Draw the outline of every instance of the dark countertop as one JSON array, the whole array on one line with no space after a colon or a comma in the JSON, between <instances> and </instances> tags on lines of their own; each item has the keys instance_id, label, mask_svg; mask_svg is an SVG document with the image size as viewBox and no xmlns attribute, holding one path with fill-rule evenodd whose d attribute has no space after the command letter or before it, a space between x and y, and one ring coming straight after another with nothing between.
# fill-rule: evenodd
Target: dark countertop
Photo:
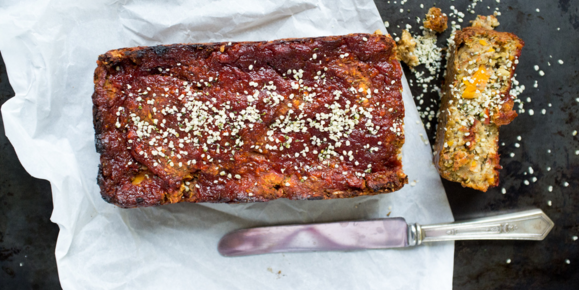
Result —
<instances>
[{"instance_id":1,"label":"dark countertop","mask_svg":"<svg viewBox=\"0 0 579 290\"><path fill-rule=\"evenodd\" d=\"M547 213L557 225L543 242L503 241L456 241L453 289L579 289L579 240L573 241L572 236L579 236L579 193L574 191L579 185L579 156L575 153L579 148L579 136L573 136L572 132L579 129L579 66L578 50L579 42L579 1L564 0L554 1L526 0L498 2L487 0L476 4L476 14L490 15L498 6L502 15L497 18L501 24L496 30L513 32L526 42L517 71L517 78L527 89L518 97L523 100L526 111L507 126L501 128L500 142L505 144L500 149L502 166L500 186L485 193L463 188L459 184L443 181L455 219L459 220L512 210L538 207ZM31 177L21 166L11 145L5 136L3 124L0 119L0 289L60 289L54 252L59 227L49 221L52 210L52 201L49 182ZM466 8L472 1L446 1L442 4L431 0L401 2L375 0L382 17L390 23L389 32L400 35L401 29L410 24L412 34L420 34L415 17L423 18L428 8L435 4L448 14L452 5L465 14L464 26L477 15L467 13ZM14 95L7 78L4 62L0 58L0 106ZM432 105L431 109L437 110L437 93L427 93L423 98L422 108ZM444 46L449 30L439 37L439 46ZM532 68L538 64L546 76L541 76ZM413 96L420 96L422 89L414 86ZM432 143L435 121L428 131ZM413 74L405 67L407 78L414 79ZM529 173L528 167L533 167L533 174ZM538 89L532 86L538 80ZM563 65L558 63L559 58L564 61ZM503 187L507 194L500 193ZM528 114L530 108L535 115ZM552 192L547 189L553 185Z\"/></svg>"}]
</instances>

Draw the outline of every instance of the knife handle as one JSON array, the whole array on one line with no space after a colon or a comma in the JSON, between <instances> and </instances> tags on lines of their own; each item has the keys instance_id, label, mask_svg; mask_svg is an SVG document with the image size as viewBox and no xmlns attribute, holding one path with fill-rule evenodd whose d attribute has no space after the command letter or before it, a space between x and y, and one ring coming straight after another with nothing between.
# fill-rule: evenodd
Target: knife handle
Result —
<instances>
[{"instance_id":1,"label":"knife handle","mask_svg":"<svg viewBox=\"0 0 579 290\"><path fill-rule=\"evenodd\" d=\"M408 236L408 243L410 246L419 245L424 242L428 242L460 240L543 240L554 226L554 224L544 212L539 209L534 209L525 211L476 219L458 222L444 224L426 225L413 224L409 225Z\"/></svg>"}]
</instances>

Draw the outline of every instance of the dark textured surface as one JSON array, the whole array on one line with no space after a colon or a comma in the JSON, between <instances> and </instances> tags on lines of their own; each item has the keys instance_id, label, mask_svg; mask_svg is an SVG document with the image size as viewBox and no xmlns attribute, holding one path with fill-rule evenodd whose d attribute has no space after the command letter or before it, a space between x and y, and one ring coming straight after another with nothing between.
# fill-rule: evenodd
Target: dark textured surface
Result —
<instances>
[{"instance_id":1,"label":"dark textured surface","mask_svg":"<svg viewBox=\"0 0 579 290\"><path fill-rule=\"evenodd\" d=\"M498 7L502 14L498 19L501 24L496 30L512 32L525 41L517 72L517 78L527 89L518 97L523 100L527 112L519 115L511 124L501 127L500 142L506 144L500 147L503 169L500 174L500 186L485 193L463 188L457 183L443 181L455 219L459 220L512 210L534 207L542 208L557 225L543 242L505 241L472 241L456 242L453 289L579 289L579 241L573 241L571 237L579 235L579 194L575 191L579 183L579 156L574 153L579 147L579 136L572 136L573 130L579 130L579 119L575 116L579 111L579 62L577 50L579 43L579 1L508 1L504 0L499 4L495 1L486 0L476 5L474 15L465 10L472 1L424 1L409 1L402 6L391 1L375 1L383 19L390 22L389 32L401 35L401 30L408 24L412 25L411 34L421 34L415 17L423 18L427 11L434 3L449 15L451 5L465 14L463 28L479 14L489 15ZM437 102L439 98L435 92L425 95L423 108ZM439 37L439 46L445 46L450 29ZM534 70L533 65L538 65L546 74L542 77ZM415 86L412 90L414 96L421 95L422 89ZM433 142L434 123L428 133ZM406 67L405 73L411 80L413 75ZM538 80L538 88L533 88L534 80ZM529 173L528 167L533 167L534 175ZM530 116L527 109L533 109L534 115ZM505 195L500 193L503 187L507 190ZM542 108L547 110L545 116L541 112ZM559 59L564 61L563 66L558 63ZM524 185L524 180L529 180L529 185ZM449 16L449 22L457 19ZM547 191L552 184L553 192ZM552 207L546 204L551 199ZM565 263L566 258L570 260L570 264ZM508 265L506 259L512 259ZM432 109L438 110L435 104Z\"/></svg>"},{"instance_id":2,"label":"dark textured surface","mask_svg":"<svg viewBox=\"0 0 579 290\"><path fill-rule=\"evenodd\" d=\"M58 226L50 221L53 206L52 202L50 185L49 181L36 179L30 176L21 165L12 146L5 135L3 122L0 118L0 278L0 289L56 289L60 288L54 253L58 231ZM4 104L8 99L14 96L14 92L9 84L4 62L0 54L0 105Z\"/></svg>"},{"instance_id":3,"label":"dark textured surface","mask_svg":"<svg viewBox=\"0 0 579 290\"><path fill-rule=\"evenodd\" d=\"M476 5L475 12L488 15L498 6L502 14L499 18L501 24L496 30L514 32L526 42L517 72L517 79L527 87L520 99L532 98L532 103L525 102L525 109L534 109L535 115L522 114L509 125L501 128L502 169L500 186L485 193L463 188L458 184L444 182L452 209L457 220L517 209L536 207L543 209L557 225L543 242L476 241L456 243L454 278L454 289L579 289L579 241L573 241L572 236L579 235L579 194L575 191L579 183L579 157L574 152L579 149L579 136L572 136L572 130L579 130L579 120L575 115L579 110L579 62L577 50L579 43L579 1L562 0L558 1L503 1L498 5L496 1L486 0ZM0 289L59 289L54 253L58 227L49 221L52 207L49 183L29 176L19 163L12 147L5 136L2 123L0 132ZM440 2L436 1L409 1L403 5L376 0L382 18L390 22L390 32L399 34L406 23L413 25L412 34L419 33L416 17L422 17L434 2L448 14L450 5L467 14L463 25L475 17L464 10L471 1ZM0 62L0 104L14 95L8 83L3 62ZM435 93L425 96L423 108L439 98ZM537 64L547 74L542 77L532 68ZM441 46L449 33L445 32L440 39ZM539 88L533 88L534 80L539 80ZM528 166L533 166L534 175L528 173ZM413 95L418 95L421 89L413 88ZM563 66L557 63L558 58L564 60ZM412 78L412 73L406 69L406 75ZM553 192L548 191L548 185L553 185ZM508 192L501 195L502 186ZM544 115L540 114L543 108L548 112ZM523 185L526 178L531 185ZM552 207L547 205L548 200L552 200ZM434 127L429 130L431 139ZM566 188L563 182L570 182ZM513 151L514 157L507 156Z\"/></svg>"}]
</instances>

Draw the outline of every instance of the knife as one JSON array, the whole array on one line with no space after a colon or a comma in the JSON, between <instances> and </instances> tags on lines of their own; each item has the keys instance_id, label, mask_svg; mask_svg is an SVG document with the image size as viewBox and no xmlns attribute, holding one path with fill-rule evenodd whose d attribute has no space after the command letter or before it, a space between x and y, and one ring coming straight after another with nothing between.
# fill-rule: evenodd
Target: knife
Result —
<instances>
[{"instance_id":1,"label":"knife","mask_svg":"<svg viewBox=\"0 0 579 290\"><path fill-rule=\"evenodd\" d=\"M221 255L228 257L287 252L330 251L340 251L410 247L429 242L461 240L543 240L554 226L550 218L538 208L524 211L458 222L431 225L407 224L404 218L399 217L368 220L296 225L273 226L236 230L225 235L218 244L218 250Z\"/></svg>"}]
</instances>

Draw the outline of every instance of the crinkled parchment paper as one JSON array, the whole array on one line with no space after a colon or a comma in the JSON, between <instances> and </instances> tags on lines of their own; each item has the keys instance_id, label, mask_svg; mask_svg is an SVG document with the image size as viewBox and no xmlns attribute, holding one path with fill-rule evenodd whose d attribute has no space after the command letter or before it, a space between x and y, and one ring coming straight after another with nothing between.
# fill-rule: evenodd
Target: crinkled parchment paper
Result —
<instances>
[{"instance_id":1,"label":"crinkled parchment paper","mask_svg":"<svg viewBox=\"0 0 579 290\"><path fill-rule=\"evenodd\" d=\"M321 222L384 217L388 214L424 224L453 221L443 187L431 161L431 150L422 136L426 136L406 82L404 87L406 140L403 159L405 171L415 186L408 185L401 191L379 196L330 201L292 201L284 200L255 204L181 204L139 209L121 209L102 201L96 179L99 156L95 151L92 112L93 73L98 55L112 49L123 47L193 42L272 40L280 38L337 35L386 29L372 0L251 1L233 0L214 1L57 1L8 1L0 9L0 49L6 63L10 81L17 95L2 107L6 133L16 150L20 160L31 175L51 181L54 207L51 220L60 226L56 255L61 283L64 289L451 289L454 244L450 242L403 249L263 255L234 258L221 258L216 249L219 238L234 229L275 224Z\"/></svg>"}]
</instances>

